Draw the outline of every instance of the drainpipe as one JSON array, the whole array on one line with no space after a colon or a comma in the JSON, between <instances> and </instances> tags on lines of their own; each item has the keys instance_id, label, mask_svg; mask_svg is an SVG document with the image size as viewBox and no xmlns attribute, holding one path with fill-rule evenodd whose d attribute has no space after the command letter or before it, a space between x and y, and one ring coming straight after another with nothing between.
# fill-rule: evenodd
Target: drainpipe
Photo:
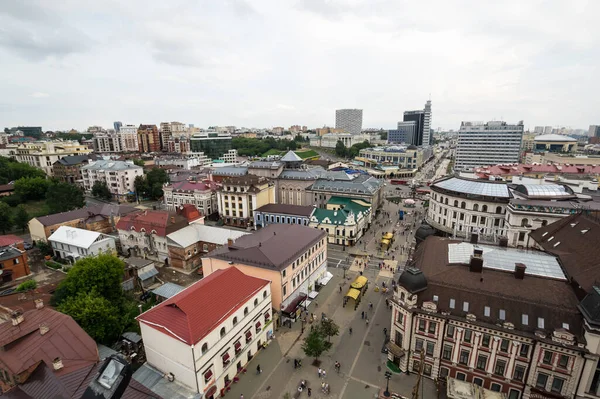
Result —
<instances>
[{"instance_id":1,"label":"drainpipe","mask_svg":"<svg viewBox=\"0 0 600 399\"><path fill-rule=\"evenodd\" d=\"M196 362L195 361L194 347L195 346L191 345L191 348L194 365L194 373L196 384L197 393L200 393L199 388L199 386L197 376Z\"/></svg>"}]
</instances>

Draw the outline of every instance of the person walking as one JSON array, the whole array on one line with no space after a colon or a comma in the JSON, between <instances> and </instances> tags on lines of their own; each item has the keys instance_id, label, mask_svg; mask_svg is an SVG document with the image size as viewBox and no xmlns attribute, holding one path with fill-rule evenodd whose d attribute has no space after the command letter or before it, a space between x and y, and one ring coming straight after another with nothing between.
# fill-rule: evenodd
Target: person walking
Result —
<instances>
[{"instance_id":1,"label":"person walking","mask_svg":"<svg viewBox=\"0 0 600 399\"><path fill-rule=\"evenodd\" d=\"M363 310L361 313L361 319L364 319L365 313Z\"/></svg>"},{"instance_id":2,"label":"person walking","mask_svg":"<svg viewBox=\"0 0 600 399\"><path fill-rule=\"evenodd\" d=\"M349 335L352 335L352 327L349 327Z\"/></svg>"},{"instance_id":3,"label":"person walking","mask_svg":"<svg viewBox=\"0 0 600 399\"><path fill-rule=\"evenodd\" d=\"M325 379L326 377L326 372L323 368L322 373L322 378Z\"/></svg>"},{"instance_id":4,"label":"person walking","mask_svg":"<svg viewBox=\"0 0 600 399\"><path fill-rule=\"evenodd\" d=\"M262 373L262 369L261 369L260 365L257 365L256 371L257 369L257 374L261 374Z\"/></svg>"},{"instance_id":5,"label":"person walking","mask_svg":"<svg viewBox=\"0 0 600 399\"><path fill-rule=\"evenodd\" d=\"M322 374L322 370L319 366L318 371L318 378L321 378Z\"/></svg>"},{"instance_id":6,"label":"person walking","mask_svg":"<svg viewBox=\"0 0 600 399\"><path fill-rule=\"evenodd\" d=\"M369 321L368 316L366 319L366 324L368 327Z\"/></svg>"},{"instance_id":7,"label":"person walking","mask_svg":"<svg viewBox=\"0 0 600 399\"><path fill-rule=\"evenodd\" d=\"M387 328L385 328L383 330L385 338L387 335Z\"/></svg>"},{"instance_id":8,"label":"person walking","mask_svg":"<svg viewBox=\"0 0 600 399\"><path fill-rule=\"evenodd\" d=\"M244 399L244 395L242 393L240 396L240 399Z\"/></svg>"},{"instance_id":9,"label":"person walking","mask_svg":"<svg viewBox=\"0 0 600 399\"><path fill-rule=\"evenodd\" d=\"M308 390L307 391L308 397L311 397L312 393L312 391L310 387L306 389Z\"/></svg>"}]
</instances>

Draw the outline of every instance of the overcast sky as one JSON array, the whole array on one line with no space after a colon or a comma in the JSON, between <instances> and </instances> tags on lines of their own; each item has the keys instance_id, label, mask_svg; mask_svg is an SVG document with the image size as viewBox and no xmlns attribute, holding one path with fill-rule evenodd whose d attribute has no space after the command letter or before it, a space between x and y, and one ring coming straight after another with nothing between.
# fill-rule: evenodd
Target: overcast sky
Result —
<instances>
[{"instance_id":1,"label":"overcast sky","mask_svg":"<svg viewBox=\"0 0 600 399\"><path fill-rule=\"evenodd\" d=\"M462 120L524 120L526 127L553 125L587 128L591 124L600 124L600 1L596 0L435 0L431 1L403 0L170 0L166 1L108 0L44 0L40 1L0 0L0 126L42 125L45 130L84 129L93 124L111 128L114 120L135 124L180 121L202 127L221 125L260 127L303 125L314 127L335 124L335 108L364 108L363 127L394 128L404 110L420 109L431 95L434 128L457 129Z\"/></svg>"}]
</instances>

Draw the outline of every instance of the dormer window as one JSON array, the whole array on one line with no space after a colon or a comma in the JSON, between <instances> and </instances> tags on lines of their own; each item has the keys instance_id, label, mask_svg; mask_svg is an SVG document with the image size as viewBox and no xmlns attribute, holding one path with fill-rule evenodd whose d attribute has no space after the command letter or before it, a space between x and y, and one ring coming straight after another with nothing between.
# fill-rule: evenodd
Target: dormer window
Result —
<instances>
[{"instance_id":1,"label":"dormer window","mask_svg":"<svg viewBox=\"0 0 600 399\"><path fill-rule=\"evenodd\" d=\"M544 326L545 322L544 324L544 318L538 318L538 327L539 329L543 329L545 328Z\"/></svg>"}]
</instances>

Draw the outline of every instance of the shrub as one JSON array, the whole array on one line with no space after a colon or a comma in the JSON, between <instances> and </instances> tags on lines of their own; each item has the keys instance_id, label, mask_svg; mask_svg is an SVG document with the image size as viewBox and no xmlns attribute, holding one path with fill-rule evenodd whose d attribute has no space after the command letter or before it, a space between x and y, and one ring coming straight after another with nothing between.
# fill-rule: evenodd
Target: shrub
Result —
<instances>
[{"instance_id":1,"label":"shrub","mask_svg":"<svg viewBox=\"0 0 600 399\"><path fill-rule=\"evenodd\" d=\"M28 280L18 285L16 289L17 292L27 291L35 289L37 286L37 282L34 280Z\"/></svg>"}]
</instances>

